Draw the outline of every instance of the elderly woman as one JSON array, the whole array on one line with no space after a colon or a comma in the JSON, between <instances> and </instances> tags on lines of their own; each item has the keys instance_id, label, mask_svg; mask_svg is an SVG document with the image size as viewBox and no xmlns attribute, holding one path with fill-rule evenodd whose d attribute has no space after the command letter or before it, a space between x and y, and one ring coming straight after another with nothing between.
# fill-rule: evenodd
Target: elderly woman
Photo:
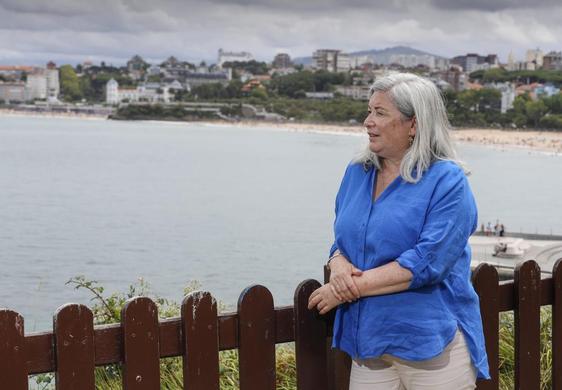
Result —
<instances>
[{"instance_id":1,"label":"elderly woman","mask_svg":"<svg viewBox=\"0 0 562 390\"><path fill-rule=\"evenodd\" d=\"M489 378L478 298L470 282L471 251L467 240L477 227L476 205L463 167L456 159L449 135L450 127L441 95L432 82L412 74L397 74L378 79L373 86L365 125L369 138L369 146L365 152L348 166L336 198L335 241L330 253L329 267L331 271L330 282L314 291L309 300L309 308L316 308L322 315L337 306L333 332L333 346L347 352L353 359L350 380L350 390L378 390L407 389L458 390L475 388L476 378Z\"/></svg>"}]
</instances>

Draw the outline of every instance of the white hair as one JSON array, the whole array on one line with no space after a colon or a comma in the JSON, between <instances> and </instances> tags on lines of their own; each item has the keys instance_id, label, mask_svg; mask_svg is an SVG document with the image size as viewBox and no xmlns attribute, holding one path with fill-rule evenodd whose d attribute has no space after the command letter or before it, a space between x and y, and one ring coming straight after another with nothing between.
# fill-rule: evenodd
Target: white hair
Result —
<instances>
[{"instance_id":1,"label":"white hair","mask_svg":"<svg viewBox=\"0 0 562 390\"><path fill-rule=\"evenodd\" d=\"M384 93L388 96L405 120L416 118L416 133L412 144L401 161L400 175L406 182L417 183L433 162L440 160L448 160L456 163L468 174L463 163L458 160L449 133L451 129L443 99L435 84L429 80L413 74L405 73L399 73L377 79L371 87L371 95L377 92ZM381 169L381 158L368 147L353 161L367 165L374 165L377 169Z\"/></svg>"}]
</instances>

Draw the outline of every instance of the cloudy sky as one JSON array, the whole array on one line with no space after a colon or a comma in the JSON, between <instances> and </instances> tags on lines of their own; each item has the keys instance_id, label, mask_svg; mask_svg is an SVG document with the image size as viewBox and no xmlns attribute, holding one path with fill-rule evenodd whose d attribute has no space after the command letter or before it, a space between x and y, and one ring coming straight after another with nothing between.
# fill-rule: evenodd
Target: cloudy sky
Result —
<instances>
[{"instance_id":1,"label":"cloudy sky","mask_svg":"<svg viewBox=\"0 0 562 390\"><path fill-rule=\"evenodd\" d=\"M103 61L117 65L124 64L133 54L139 54L151 62L161 61L171 55L194 62L203 60L215 62L219 48L234 51L249 51L259 60L270 61L277 52L288 52L292 57L309 56L317 48L341 49L348 52L404 45L448 57L474 51L481 54L497 53L504 62L511 50L517 58L522 58L527 49L539 47L544 51L562 50L562 0L388 0L384 1L372 0L176 0L0 0L0 64L42 64L51 59L60 64L66 63L77 64L89 59L95 63Z\"/></svg>"}]
</instances>

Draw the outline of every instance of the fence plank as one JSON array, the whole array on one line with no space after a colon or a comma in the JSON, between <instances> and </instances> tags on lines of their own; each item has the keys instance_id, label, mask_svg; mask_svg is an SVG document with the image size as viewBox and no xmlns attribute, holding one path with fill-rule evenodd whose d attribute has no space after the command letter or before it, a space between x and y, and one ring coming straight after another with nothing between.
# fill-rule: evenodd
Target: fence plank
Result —
<instances>
[{"instance_id":1,"label":"fence plank","mask_svg":"<svg viewBox=\"0 0 562 390\"><path fill-rule=\"evenodd\" d=\"M541 277L539 265L534 261L530 260L516 266L514 277L514 281L516 296L515 323L515 390L540 389L540 280Z\"/></svg>"},{"instance_id":2,"label":"fence plank","mask_svg":"<svg viewBox=\"0 0 562 390\"><path fill-rule=\"evenodd\" d=\"M480 380L477 383L477 390L499 390L499 384L498 372L499 362L499 279L497 270L493 266L483 263L476 267L472 275L472 282L476 292L479 296L482 320L491 379L486 381Z\"/></svg>"},{"instance_id":3,"label":"fence plank","mask_svg":"<svg viewBox=\"0 0 562 390\"><path fill-rule=\"evenodd\" d=\"M327 382L327 352L326 347L327 329L326 320L319 315L317 311L308 309L308 300L313 291L320 287L320 283L314 280L307 280L300 283L295 292L294 298L295 332L295 340L297 384L297 389L304 390L326 389L328 387Z\"/></svg>"},{"instance_id":4,"label":"fence plank","mask_svg":"<svg viewBox=\"0 0 562 390\"><path fill-rule=\"evenodd\" d=\"M160 390L159 355L159 331L157 306L153 301L145 297L137 297L130 300L126 303L122 311L122 319L124 352L123 385L124 390Z\"/></svg>"},{"instance_id":5,"label":"fence plank","mask_svg":"<svg viewBox=\"0 0 562 390\"><path fill-rule=\"evenodd\" d=\"M243 290L238 302L239 326L239 362L240 390L274 390L276 377L275 366L275 316L272 295L268 289L260 285L256 285Z\"/></svg>"},{"instance_id":6,"label":"fence plank","mask_svg":"<svg viewBox=\"0 0 562 390\"><path fill-rule=\"evenodd\" d=\"M24 319L20 314L3 308L0 312L0 376L2 385L11 390L27 390L28 386L28 382L25 352Z\"/></svg>"},{"instance_id":7,"label":"fence plank","mask_svg":"<svg viewBox=\"0 0 562 390\"><path fill-rule=\"evenodd\" d=\"M553 273L552 277L553 285L552 325L552 390L562 390L562 259L558 259L553 268Z\"/></svg>"},{"instance_id":8,"label":"fence plank","mask_svg":"<svg viewBox=\"0 0 562 390\"><path fill-rule=\"evenodd\" d=\"M95 367L93 315L90 309L84 305L74 304L68 304L59 308L55 313L53 327L55 336L56 380L57 390L67 390L80 389L89 390L95 388L94 371Z\"/></svg>"},{"instance_id":9,"label":"fence plank","mask_svg":"<svg viewBox=\"0 0 562 390\"><path fill-rule=\"evenodd\" d=\"M188 390L196 390L200 389L211 390L219 390L219 353L217 307L216 300L207 292L194 292L186 296L182 304L181 313L183 321L182 328L184 337L183 374L184 388Z\"/></svg>"}]
</instances>

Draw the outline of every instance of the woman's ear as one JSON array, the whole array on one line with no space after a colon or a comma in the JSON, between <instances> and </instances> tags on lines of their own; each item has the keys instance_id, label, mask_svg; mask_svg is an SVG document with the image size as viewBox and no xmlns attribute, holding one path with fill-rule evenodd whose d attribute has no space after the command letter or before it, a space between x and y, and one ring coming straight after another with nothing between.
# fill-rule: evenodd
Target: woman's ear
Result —
<instances>
[{"instance_id":1,"label":"woman's ear","mask_svg":"<svg viewBox=\"0 0 562 390\"><path fill-rule=\"evenodd\" d=\"M409 135L414 136L416 135L417 127L417 121L416 116L413 116L411 120L411 124L410 131Z\"/></svg>"}]
</instances>

